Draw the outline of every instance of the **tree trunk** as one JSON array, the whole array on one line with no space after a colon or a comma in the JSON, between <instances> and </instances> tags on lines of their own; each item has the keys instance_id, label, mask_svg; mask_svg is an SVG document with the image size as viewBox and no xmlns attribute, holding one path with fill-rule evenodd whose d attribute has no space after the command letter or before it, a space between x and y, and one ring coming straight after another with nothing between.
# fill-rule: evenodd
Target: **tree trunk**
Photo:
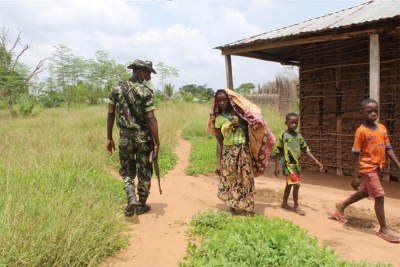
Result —
<instances>
[{"instance_id":1,"label":"tree trunk","mask_svg":"<svg viewBox=\"0 0 400 267\"><path fill-rule=\"evenodd\" d=\"M8 103L9 113L9 117L11 120L12 116L12 112L13 106L12 102L10 102Z\"/></svg>"}]
</instances>

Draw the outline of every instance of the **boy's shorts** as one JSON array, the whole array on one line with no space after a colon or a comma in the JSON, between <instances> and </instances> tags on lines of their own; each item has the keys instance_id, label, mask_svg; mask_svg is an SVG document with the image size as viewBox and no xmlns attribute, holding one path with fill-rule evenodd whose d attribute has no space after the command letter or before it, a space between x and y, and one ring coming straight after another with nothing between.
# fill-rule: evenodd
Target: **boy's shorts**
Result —
<instances>
[{"instance_id":1,"label":"boy's shorts","mask_svg":"<svg viewBox=\"0 0 400 267\"><path fill-rule=\"evenodd\" d=\"M298 174L294 173L286 176L288 186L289 185L299 184L300 182L300 176Z\"/></svg>"},{"instance_id":2,"label":"boy's shorts","mask_svg":"<svg viewBox=\"0 0 400 267\"><path fill-rule=\"evenodd\" d=\"M371 197L376 198L380 197L385 196L385 193L381 184L377 170L372 172L366 173L365 174L361 174L363 178L363 183L362 192L366 193L367 194Z\"/></svg>"}]
</instances>

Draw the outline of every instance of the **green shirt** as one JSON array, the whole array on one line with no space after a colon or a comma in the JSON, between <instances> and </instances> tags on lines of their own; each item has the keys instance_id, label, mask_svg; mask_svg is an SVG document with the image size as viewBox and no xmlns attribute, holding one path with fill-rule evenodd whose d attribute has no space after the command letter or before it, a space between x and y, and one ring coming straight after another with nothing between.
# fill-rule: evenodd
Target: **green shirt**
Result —
<instances>
[{"instance_id":1,"label":"green shirt","mask_svg":"<svg viewBox=\"0 0 400 267\"><path fill-rule=\"evenodd\" d=\"M246 143L246 135L243 129L239 126L234 128L236 129L230 133L226 133L223 137L223 145L227 145L240 144ZM231 121L222 115L218 115L215 120L215 128L217 129L221 129L221 132L224 132L225 129L229 128Z\"/></svg>"},{"instance_id":2,"label":"green shirt","mask_svg":"<svg viewBox=\"0 0 400 267\"><path fill-rule=\"evenodd\" d=\"M154 101L154 96L152 90L146 86L138 82L127 81L129 89L126 92L128 97L132 104L134 110L137 116L142 122L143 125L147 128L145 121L145 113L150 111L155 110ZM109 104L116 105L116 125L120 128L134 128L145 131L148 129L140 129L139 125L136 121L134 116L132 116L128 106L122 93L121 87L118 85L112 88L109 97ZM134 92L137 96L135 98Z\"/></svg>"},{"instance_id":3,"label":"green shirt","mask_svg":"<svg viewBox=\"0 0 400 267\"><path fill-rule=\"evenodd\" d=\"M286 132L281 133L278 138L276 143L276 147L279 151L281 155L281 162L284 176L295 173L299 175L300 173L300 167L299 162L301 154L301 151L310 152L310 150L301 134L297 132L294 136L290 134Z\"/></svg>"}]
</instances>

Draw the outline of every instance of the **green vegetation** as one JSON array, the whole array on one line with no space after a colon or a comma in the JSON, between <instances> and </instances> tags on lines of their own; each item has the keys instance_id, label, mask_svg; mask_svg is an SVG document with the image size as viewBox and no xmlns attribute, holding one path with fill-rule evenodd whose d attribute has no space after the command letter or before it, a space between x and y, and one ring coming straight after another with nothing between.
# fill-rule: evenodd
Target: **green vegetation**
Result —
<instances>
[{"instance_id":1,"label":"green vegetation","mask_svg":"<svg viewBox=\"0 0 400 267\"><path fill-rule=\"evenodd\" d=\"M1 118L0 129L2 159L0 165L0 185L4 192L0 196L0 211L2 215L0 220L1 234L0 266L94 266L103 258L117 249L127 246L124 237L120 234L124 226L120 216L121 206L125 200L121 182L111 179L105 168L117 160L115 156L109 158L105 152L105 108L96 107L82 110L71 110L71 115L66 115L63 109L51 109L43 111L40 116L10 120ZM8 116L2 112L3 118Z\"/></svg>"},{"instance_id":2,"label":"green vegetation","mask_svg":"<svg viewBox=\"0 0 400 267\"><path fill-rule=\"evenodd\" d=\"M327 249L326 246L321 247L317 245L318 241L317 238L310 236L307 232L291 222L277 218L269 219L261 215L256 215L254 218L250 217L242 218L238 216L231 217L230 213L224 212L217 213L212 210L204 213L199 213L193 216L191 222L192 229L187 232L194 238L200 237L201 242L189 242L187 249L188 255L183 259L179 261L179 266L183 267L206 266L210 267L217 266L222 266L226 267L235 266L252 266L256 267L261 266L277 267L284 266L299 267L308 266L312 267L333 266L353 267L360 266L393 266L382 264L373 264L365 262L357 263L340 260L334 253L334 250Z\"/></svg>"},{"instance_id":3,"label":"green vegetation","mask_svg":"<svg viewBox=\"0 0 400 267\"><path fill-rule=\"evenodd\" d=\"M255 89L255 85L252 83L245 83L243 84L242 84L237 88L234 90L238 93L244 96L246 96L253 93Z\"/></svg>"},{"instance_id":4,"label":"green vegetation","mask_svg":"<svg viewBox=\"0 0 400 267\"><path fill-rule=\"evenodd\" d=\"M45 109L34 106L33 111L36 116L8 118L8 109L0 109L0 149L1 153L0 170L0 185L3 189L0 199L0 211L2 215L0 221L1 235L0 266L96 266L106 257L127 245L127 239L120 233L128 228L122 213L126 198L122 182L111 177L110 170L118 171L119 165L117 151L110 157L105 151L106 135L106 114L107 110L105 106L86 106L72 105L67 115L65 105L59 108ZM182 128L184 123L208 109L204 104L168 101L165 107L157 108L156 113L159 124L161 146L159 162L162 177L169 170L173 169L177 158L174 152L177 142L177 131ZM114 139L118 140L117 128L114 126Z\"/></svg>"},{"instance_id":5,"label":"green vegetation","mask_svg":"<svg viewBox=\"0 0 400 267\"><path fill-rule=\"evenodd\" d=\"M192 111L193 118L187 120L183 126L182 133L183 138L191 141L192 145L192 150L190 156L190 164L185 171L186 174L191 175L197 176L199 174L206 174L212 172L214 172L215 168L216 155L216 142L215 137L206 133L207 122L210 110L211 102L204 104L198 104L198 107Z\"/></svg>"},{"instance_id":6,"label":"green vegetation","mask_svg":"<svg viewBox=\"0 0 400 267\"><path fill-rule=\"evenodd\" d=\"M179 88L178 97L178 98L183 100L187 102L193 101L196 99L197 101L204 102L209 100L213 98L215 91L211 88L207 88L207 84L199 85L189 84Z\"/></svg>"},{"instance_id":7,"label":"green vegetation","mask_svg":"<svg viewBox=\"0 0 400 267\"><path fill-rule=\"evenodd\" d=\"M73 105L67 114L64 103L60 108L45 109L35 106L32 112L33 116L8 119L8 109L0 109L0 148L2 152L0 164L0 185L3 189L0 199L0 219L1 235L0 266L96 266L117 250L127 246L127 237L121 234L129 229L122 213L126 198L121 181L111 177L110 170L116 171L119 166L117 151L111 157L105 152L106 120L106 106ZM331 250L316 245L317 241L292 223L274 218L269 220L261 216L243 219L239 217L231 218L229 213L216 213L212 211L194 216L191 224L195 227L190 232L193 238L200 236L201 244L192 240L188 247L188 255L179 265L184 266L269 266L269 262L278 262L276 266L374 266L364 263L357 264L339 261ZM214 172L215 166L215 137L205 133L211 103L184 102L172 100L157 108L156 113L159 124L161 144L159 162L162 176L174 167L177 158L174 152L177 142L177 131L183 128L183 136L192 142L191 164L186 171L191 175ZM268 110L263 110L263 114L274 135L285 129L284 118ZM113 139L119 139L116 126Z\"/></svg>"}]
</instances>

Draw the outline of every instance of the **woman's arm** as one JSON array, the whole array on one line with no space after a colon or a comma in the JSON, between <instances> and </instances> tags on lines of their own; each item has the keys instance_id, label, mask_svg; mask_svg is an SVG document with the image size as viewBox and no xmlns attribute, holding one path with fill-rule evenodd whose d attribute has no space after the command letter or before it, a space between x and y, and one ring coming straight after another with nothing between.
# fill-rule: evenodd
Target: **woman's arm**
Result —
<instances>
[{"instance_id":1,"label":"woman's arm","mask_svg":"<svg viewBox=\"0 0 400 267\"><path fill-rule=\"evenodd\" d=\"M216 129L217 135L216 133L217 145L217 150L216 148L217 156L217 160L216 169L215 173L218 175L221 175L221 164L222 154L223 140L223 136L221 132L221 129Z\"/></svg>"}]
</instances>

